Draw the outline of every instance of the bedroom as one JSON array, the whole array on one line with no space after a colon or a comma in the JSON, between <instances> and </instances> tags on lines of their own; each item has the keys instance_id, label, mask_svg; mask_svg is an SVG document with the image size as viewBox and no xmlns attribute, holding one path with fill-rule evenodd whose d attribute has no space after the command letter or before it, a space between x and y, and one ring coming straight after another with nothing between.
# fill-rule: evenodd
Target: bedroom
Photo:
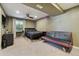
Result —
<instances>
[{"instance_id":1,"label":"bedroom","mask_svg":"<svg viewBox=\"0 0 79 59\"><path fill-rule=\"evenodd\" d=\"M72 32L73 44L74 47L78 48L79 47L79 41L78 38L79 38L79 34L78 34L79 30L78 30L78 26L77 26L79 21L78 21L78 16L79 14L78 14L79 13L78 10L79 10L79 4L76 3L72 3L72 4L66 4L66 3L61 4L61 3L58 3L58 4L57 3L55 4L55 3L48 3L46 4L46 3L44 3L42 4L42 3L37 3L36 4L34 3L33 5L32 3L27 4L27 3L20 3L18 4L18 3L13 3L13 4L10 4L10 3L1 3L0 11L2 12L0 13L0 17L2 17L2 13L4 15L4 19L5 17L8 19L5 21L5 24L0 23L1 28L0 29L1 34L0 34L0 38L2 38L2 37L4 33L10 33L13 34L13 38L14 38L14 45L16 45L17 44L20 47L20 45L16 43L15 43L17 41L18 42L19 41L21 43L21 41L19 41L19 38L20 40L23 39L24 40L22 43L24 46L21 46L22 47L24 48L25 45L24 44L26 44L24 41L27 40L27 41L30 41L29 43L32 44L31 40L32 41L32 39L35 41L35 37L37 40L36 40L36 43L35 42L33 44L36 44L37 42L38 46L41 46L39 44L41 42L39 41L42 36L45 36L47 32L56 31L55 34L51 34L56 36L57 35L57 38L59 34L61 33L61 36L64 35L68 36L69 34L66 34L64 32ZM79 54L76 54L75 53L73 54L72 50L71 53L69 54L66 53L66 55L79 55ZM67 46L68 47L72 45L72 42L70 43L71 45L67 45L65 44L65 46ZM39 50L37 55L42 55L42 54L39 53ZM50 46L50 48L53 46L50 46L50 44L47 44L45 43L45 44ZM13 46L15 47L15 50L17 51L17 49L16 48L18 48L18 47ZM3 50L6 51L6 49L9 49L9 47ZM15 55L16 54L11 51L13 54L12 55ZM64 38L68 38L68 37L64 37ZM32 56L32 52L30 52ZM63 52L61 52L63 56ZM42 38L41 41L43 41ZM1 43L2 40L0 40ZM61 43L58 43L58 44L61 44ZM22 49L22 48L19 48L19 49ZM29 55L25 53L26 55ZM46 55L46 54L43 54L43 55ZM47 52L45 51L44 53ZM0 20L2 22L2 20ZM29 44L27 44L28 46ZM43 52L44 50L42 50ZM22 52L20 52L21 54ZM17 55L19 55L19 53ZM49 54L47 54L48 56ZM38 49L41 50L41 49ZM6 55L6 52L5 55ZM53 55L53 54L50 54ZM19 6L21 6L19 7ZM69 6L67 7L67 6ZM50 9L50 8L52 8ZM6 16L7 15L7 17ZM58 32L58 31L60 31ZM28 32L30 32L28 33ZM59 32L61 32L59 33ZM56 33L58 33L56 34ZM12 37L10 36L10 37ZM27 37L29 37L27 38ZM20 38L22 38L20 39ZM54 41L54 42L56 42ZM24 42L24 44L23 43ZM34 49L35 50L35 48ZM24 53L23 54L24 55ZM48 8L49 7L49 8ZM60 8L61 7L61 8ZM27 42L28 43L28 42ZM1 45L1 44L0 44ZM63 45L63 44L62 44ZM12 46L11 46L12 47ZM32 46L31 46L32 47ZM12 49L12 48L11 48ZM26 48L25 48L26 49ZM29 50L29 49L28 49ZM37 51L37 50L36 50ZM61 50L60 50L61 51ZM18 51L19 52L19 51ZM64 53L65 53L65 52ZM36 55L36 54L35 54ZM59 55L59 54L58 55Z\"/></svg>"}]
</instances>

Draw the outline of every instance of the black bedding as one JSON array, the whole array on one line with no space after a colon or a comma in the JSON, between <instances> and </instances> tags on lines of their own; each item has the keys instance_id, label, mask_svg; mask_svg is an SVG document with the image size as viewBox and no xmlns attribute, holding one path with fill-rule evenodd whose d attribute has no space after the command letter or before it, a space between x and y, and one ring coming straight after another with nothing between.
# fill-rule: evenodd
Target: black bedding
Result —
<instances>
[{"instance_id":1,"label":"black bedding","mask_svg":"<svg viewBox=\"0 0 79 59\"><path fill-rule=\"evenodd\" d=\"M31 39L36 39L40 38L43 34L43 32L38 31L34 28L27 28L25 31L25 36L26 36Z\"/></svg>"},{"instance_id":2,"label":"black bedding","mask_svg":"<svg viewBox=\"0 0 79 59\"><path fill-rule=\"evenodd\" d=\"M33 32L29 31L31 32L27 32L27 34L32 35L34 35L42 33L42 32L35 31Z\"/></svg>"}]
</instances>

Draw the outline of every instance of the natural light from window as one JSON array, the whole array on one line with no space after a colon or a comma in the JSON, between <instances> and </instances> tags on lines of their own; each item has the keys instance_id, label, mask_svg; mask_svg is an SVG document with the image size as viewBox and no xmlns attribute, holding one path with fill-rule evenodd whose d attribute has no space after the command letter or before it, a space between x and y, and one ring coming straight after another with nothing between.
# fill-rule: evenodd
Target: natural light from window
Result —
<instances>
[{"instance_id":1,"label":"natural light from window","mask_svg":"<svg viewBox=\"0 0 79 59\"><path fill-rule=\"evenodd\" d=\"M16 32L22 32L23 30L23 21L21 20L16 20Z\"/></svg>"}]
</instances>

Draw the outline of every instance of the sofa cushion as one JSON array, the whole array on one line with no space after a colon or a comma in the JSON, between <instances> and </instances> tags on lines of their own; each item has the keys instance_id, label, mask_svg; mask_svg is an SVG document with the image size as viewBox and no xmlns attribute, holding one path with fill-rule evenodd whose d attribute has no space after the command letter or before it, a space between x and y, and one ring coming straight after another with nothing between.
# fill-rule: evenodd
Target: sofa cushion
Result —
<instances>
[{"instance_id":1,"label":"sofa cushion","mask_svg":"<svg viewBox=\"0 0 79 59\"><path fill-rule=\"evenodd\" d=\"M52 37L55 37L55 32L48 32L47 31L46 36L54 38Z\"/></svg>"},{"instance_id":2,"label":"sofa cushion","mask_svg":"<svg viewBox=\"0 0 79 59\"><path fill-rule=\"evenodd\" d=\"M70 33L66 32L56 32L55 34L55 38L58 38L62 40L69 40L70 38Z\"/></svg>"},{"instance_id":3,"label":"sofa cushion","mask_svg":"<svg viewBox=\"0 0 79 59\"><path fill-rule=\"evenodd\" d=\"M47 32L46 35L47 36L51 38L56 38L56 40L65 41L71 41L72 37L71 39L71 33L70 32L66 32L56 31L50 31L52 32Z\"/></svg>"}]
</instances>

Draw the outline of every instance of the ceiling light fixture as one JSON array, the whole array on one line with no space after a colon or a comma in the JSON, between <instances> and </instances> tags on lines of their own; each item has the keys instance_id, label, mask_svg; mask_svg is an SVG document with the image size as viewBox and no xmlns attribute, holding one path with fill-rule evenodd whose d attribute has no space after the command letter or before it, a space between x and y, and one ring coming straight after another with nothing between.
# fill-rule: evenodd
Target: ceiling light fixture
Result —
<instances>
[{"instance_id":1,"label":"ceiling light fixture","mask_svg":"<svg viewBox=\"0 0 79 59\"><path fill-rule=\"evenodd\" d=\"M17 10L16 13L19 14L21 12Z\"/></svg>"},{"instance_id":2,"label":"ceiling light fixture","mask_svg":"<svg viewBox=\"0 0 79 59\"><path fill-rule=\"evenodd\" d=\"M37 18L37 16L34 17Z\"/></svg>"},{"instance_id":3,"label":"ceiling light fixture","mask_svg":"<svg viewBox=\"0 0 79 59\"><path fill-rule=\"evenodd\" d=\"M38 4L35 6L41 9L44 7Z\"/></svg>"}]
</instances>

